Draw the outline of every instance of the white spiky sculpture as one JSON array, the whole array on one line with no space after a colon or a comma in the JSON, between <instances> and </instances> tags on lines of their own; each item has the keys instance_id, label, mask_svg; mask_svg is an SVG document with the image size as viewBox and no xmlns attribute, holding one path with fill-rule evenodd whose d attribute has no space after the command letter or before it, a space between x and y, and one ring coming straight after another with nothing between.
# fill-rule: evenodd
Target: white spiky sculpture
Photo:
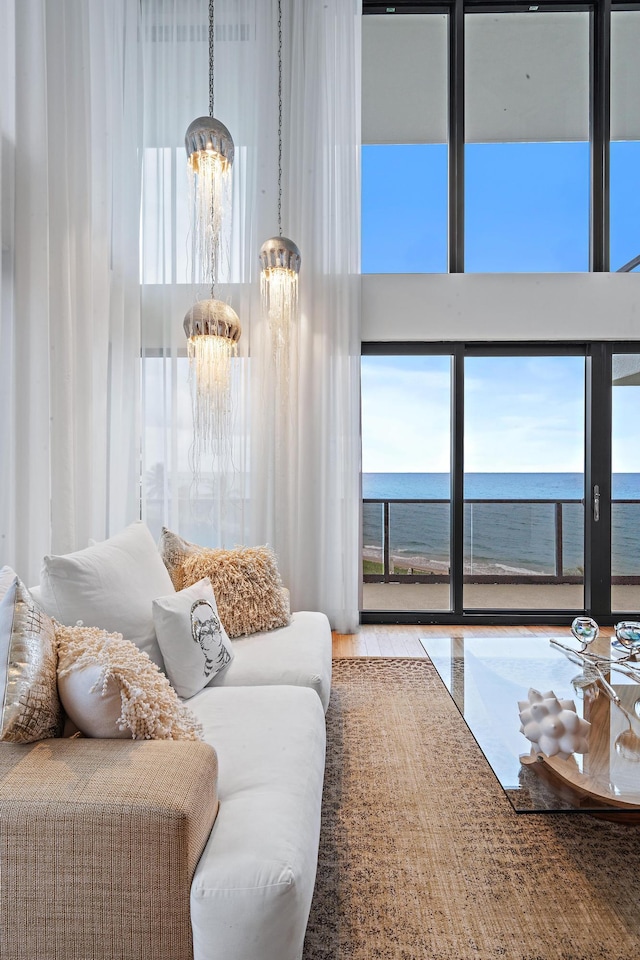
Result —
<instances>
[{"instance_id":1,"label":"white spiky sculpture","mask_svg":"<svg viewBox=\"0 0 640 960\"><path fill-rule=\"evenodd\" d=\"M532 688L528 692L528 701L519 701L521 727L520 731L532 744L535 751L543 753L549 757L558 756L565 761L574 753L584 754L588 752L588 737L591 724L577 716L575 703L571 700L559 700L553 691L542 693Z\"/></svg>"}]
</instances>

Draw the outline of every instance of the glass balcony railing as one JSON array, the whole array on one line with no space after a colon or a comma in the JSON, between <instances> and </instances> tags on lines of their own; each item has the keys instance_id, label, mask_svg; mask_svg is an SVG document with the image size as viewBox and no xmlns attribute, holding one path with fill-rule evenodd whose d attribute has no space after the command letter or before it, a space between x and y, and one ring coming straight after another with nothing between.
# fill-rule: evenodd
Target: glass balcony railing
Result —
<instances>
[{"instance_id":1,"label":"glass balcony railing","mask_svg":"<svg viewBox=\"0 0 640 960\"><path fill-rule=\"evenodd\" d=\"M579 584L584 580L584 501L576 499L538 500L470 499L464 503L464 541L463 574L466 583L499 583ZM429 583L448 582L450 573L450 500L401 500L363 499L363 582L368 583L402 582L407 583ZM640 500L613 500L612 505L612 584L640 584Z\"/></svg>"}]
</instances>

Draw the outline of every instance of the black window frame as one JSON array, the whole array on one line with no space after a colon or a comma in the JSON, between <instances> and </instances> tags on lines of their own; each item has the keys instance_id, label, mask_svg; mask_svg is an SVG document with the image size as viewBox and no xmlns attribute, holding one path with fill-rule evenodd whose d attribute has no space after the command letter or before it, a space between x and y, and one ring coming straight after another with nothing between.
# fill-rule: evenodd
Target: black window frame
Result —
<instances>
[{"instance_id":1,"label":"black window frame","mask_svg":"<svg viewBox=\"0 0 640 960\"><path fill-rule=\"evenodd\" d=\"M640 2L623 3L612 0L593 0L589 4L578 0L566 0L562 3L539 0L535 3L505 2L499 3L489 0L401 0L395 3L385 3L378 0L363 0L363 15L383 15L448 14L449 41L448 75L449 161L448 210L448 273L460 273L465 271L464 257L465 119L464 85L465 81L465 13L524 13L586 11L591 13L589 54L590 72L590 165L589 272L610 272L610 104L611 82L611 13L619 11L640 11Z\"/></svg>"},{"instance_id":2,"label":"black window frame","mask_svg":"<svg viewBox=\"0 0 640 960\"><path fill-rule=\"evenodd\" d=\"M600 625L610 625L629 616L611 609L611 575L612 359L615 354L640 353L640 341L546 341L490 342L438 341L362 342L362 356L447 355L452 356L451 409L451 501L450 524L451 576L451 609L441 611L361 610L360 623L447 624L478 625L531 624L569 625L578 614L592 616ZM464 358L478 356L584 356L586 361L585 378L584 557L584 609L567 611L552 609L518 610L465 608L463 599L464 509ZM594 520L593 491L597 484L600 495L600 520Z\"/></svg>"}]
</instances>

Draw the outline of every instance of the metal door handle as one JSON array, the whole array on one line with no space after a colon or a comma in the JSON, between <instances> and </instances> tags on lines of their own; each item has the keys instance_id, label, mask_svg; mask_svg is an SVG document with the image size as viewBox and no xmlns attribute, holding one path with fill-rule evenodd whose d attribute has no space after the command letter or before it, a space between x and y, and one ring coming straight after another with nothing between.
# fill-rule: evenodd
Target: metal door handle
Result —
<instances>
[{"instance_id":1,"label":"metal door handle","mask_svg":"<svg viewBox=\"0 0 640 960\"><path fill-rule=\"evenodd\" d=\"M594 485L593 492L593 516L594 522L598 522L600 518L600 490L599 485Z\"/></svg>"}]
</instances>

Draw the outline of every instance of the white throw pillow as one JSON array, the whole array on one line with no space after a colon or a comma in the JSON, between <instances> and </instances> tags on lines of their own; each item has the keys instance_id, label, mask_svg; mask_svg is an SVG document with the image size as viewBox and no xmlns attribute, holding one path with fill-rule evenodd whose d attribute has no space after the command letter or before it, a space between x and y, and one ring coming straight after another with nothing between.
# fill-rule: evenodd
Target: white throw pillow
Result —
<instances>
[{"instance_id":1,"label":"white throw pillow","mask_svg":"<svg viewBox=\"0 0 640 960\"><path fill-rule=\"evenodd\" d=\"M178 694L185 699L193 696L206 686L218 674L229 665L234 655L231 644L219 617L213 589L209 578L205 578L181 591L153 600L153 616L157 637L165 662L167 675Z\"/></svg>"},{"instance_id":2,"label":"white throw pillow","mask_svg":"<svg viewBox=\"0 0 640 960\"><path fill-rule=\"evenodd\" d=\"M74 625L79 619L87 626L97 626L109 632L120 633L150 657L160 668L164 667L153 624L152 602L155 597L173 592L173 585L150 532L143 522L136 521L120 533L109 539L72 554L45 557L41 574L41 603L48 614L63 624Z\"/></svg>"}]
</instances>

